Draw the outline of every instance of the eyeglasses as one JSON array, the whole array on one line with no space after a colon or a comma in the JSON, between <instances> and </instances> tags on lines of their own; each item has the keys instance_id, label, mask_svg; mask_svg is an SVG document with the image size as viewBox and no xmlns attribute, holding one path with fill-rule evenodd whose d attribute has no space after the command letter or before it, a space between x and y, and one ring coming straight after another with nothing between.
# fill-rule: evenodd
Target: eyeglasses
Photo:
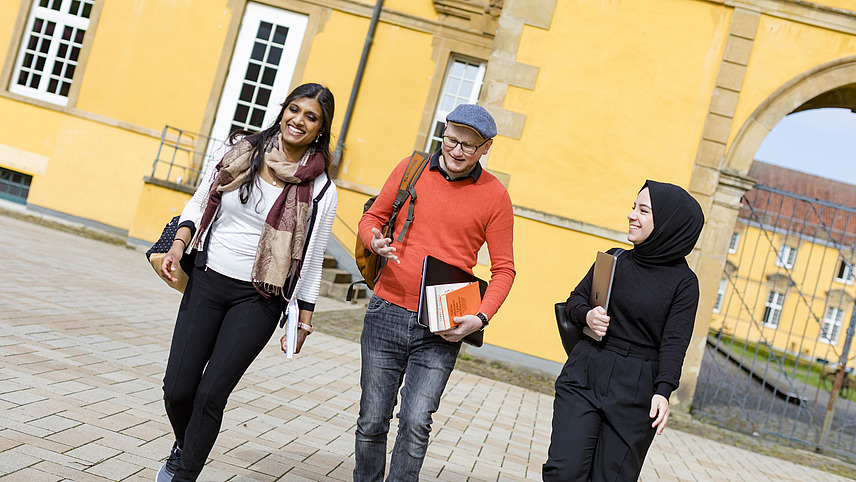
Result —
<instances>
[{"instance_id":1,"label":"eyeglasses","mask_svg":"<svg viewBox=\"0 0 856 482\"><path fill-rule=\"evenodd\" d=\"M454 137L448 136L443 136L443 142L444 146L451 150L460 145L462 151L466 154L474 154L478 148L484 145L490 138L477 145L475 144L460 141Z\"/></svg>"}]
</instances>

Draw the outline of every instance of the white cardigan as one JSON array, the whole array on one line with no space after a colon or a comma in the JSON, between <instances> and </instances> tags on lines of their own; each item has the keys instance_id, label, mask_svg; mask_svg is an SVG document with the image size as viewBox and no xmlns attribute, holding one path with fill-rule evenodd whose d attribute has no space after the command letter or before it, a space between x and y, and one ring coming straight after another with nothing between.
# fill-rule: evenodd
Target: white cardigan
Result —
<instances>
[{"instance_id":1,"label":"white cardigan","mask_svg":"<svg viewBox=\"0 0 856 482\"><path fill-rule=\"evenodd\" d=\"M317 212L315 222L301 270L301 275L295 288L294 296L299 300L301 310L314 311L314 306L318 299L321 279L324 255L331 232L336 213L338 198L335 184L331 183L322 197L318 202ZM215 177L217 162L212 160L205 167L197 190L185 206L180 217L180 223L190 221L197 231L187 249L188 253L192 248L201 249L204 242L203 234L198 228L198 223L201 219L206 204L209 191ZM328 180L328 176L324 172L315 179L313 187L313 196L316 197ZM212 223L216 223L220 213L217 213ZM214 159L222 158L221 154Z\"/></svg>"}]
</instances>

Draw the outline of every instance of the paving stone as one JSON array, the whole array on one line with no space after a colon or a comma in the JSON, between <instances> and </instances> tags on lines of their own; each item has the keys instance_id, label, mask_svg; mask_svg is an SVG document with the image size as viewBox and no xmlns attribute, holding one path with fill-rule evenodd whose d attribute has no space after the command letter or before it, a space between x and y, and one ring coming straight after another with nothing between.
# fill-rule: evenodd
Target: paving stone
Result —
<instances>
[{"instance_id":1,"label":"paving stone","mask_svg":"<svg viewBox=\"0 0 856 482\"><path fill-rule=\"evenodd\" d=\"M17 405L23 405L44 400L48 400L48 398L30 390L17 390L19 391L8 392L0 395L0 400L2 400ZM4 359L6 362L8 359Z\"/></svg>"},{"instance_id":2,"label":"paving stone","mask_svg":"<svg viewBox=\"0 0 856 482\"><path fill-rule=\"evenodd\" d=\"M68 451L66 454L88 462L93 465L104 461L122 452L116 449L101 445L96 442L91 442Z\"/></svg>"},{"instance_id":3,"label":"paving stone","mask_svg":"<svg viewBox=\"0 0 856 482\"><path fill-rule=\"evenodd\" d=\"M49 461L43 461L31 467L42 472L60 477L63 481L86 482L108 482L112 480L98 475L88 473L84 471L85 466L68 466L59 464Z\"/></svg>"},{"instance_id":4,"label":"paving stone","mask_svg":"<svg viewBox=\"0 0 856 482\"><path fill-rule=\"evenodd\" d=\"M10 473L15 472L38 463L42 459L18 450L22 447L19 446L12 449L0 452L0 473Z\"/></svg>"},{"instance_id":5,"label":"paving stone","mask_svg":"<svg viewBox=\"0 0 856 482\"><path fill-rule=\"evenodd\" d=\"M111 480L123 480L142 470L142 467L137 463L123 460L117 457L113 457L96 464L85 470L89 473L105 477Z\"/></svg>"},{"instance_id":6,"label":"paving stone","mask_svg":"<svg viewBox=\"0 0 856 482\"><path fill-rule=\"evenodd\" d=\"M27 467L16 472L0 476L0 481L44 482L59 481L65 480L63 477L48 473L31 467Z\"/></svg>"},{"instance_id":7,"label":"paving stone","mask_svg":"<svg viewBox=\"0 0 856 482\"><path fill-rule=\"evenodd\" d=\"M75 420L55 415L52 415L31 421L29 424L38 427L51 431L53 433L59 432L80 425L81 423Z\"/></svg>"}]
</instances>

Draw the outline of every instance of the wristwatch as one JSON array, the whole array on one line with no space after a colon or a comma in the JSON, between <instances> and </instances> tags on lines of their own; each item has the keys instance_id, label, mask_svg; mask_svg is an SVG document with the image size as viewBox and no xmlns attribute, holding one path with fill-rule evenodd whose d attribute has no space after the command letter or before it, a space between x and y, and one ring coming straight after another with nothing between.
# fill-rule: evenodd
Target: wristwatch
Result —
<instances>
[{"instance_id":1,"label":"wristwatch","mask_svg":"<svg viewBox=\"0 0 856 482\"><path fill-rule=\"evenodd\" d=\"M479 331L482 331L488 326L489 322L487 316L483 313L480 312L475 315L482 321L482 326Z\"/></svg>"}]
</instances>

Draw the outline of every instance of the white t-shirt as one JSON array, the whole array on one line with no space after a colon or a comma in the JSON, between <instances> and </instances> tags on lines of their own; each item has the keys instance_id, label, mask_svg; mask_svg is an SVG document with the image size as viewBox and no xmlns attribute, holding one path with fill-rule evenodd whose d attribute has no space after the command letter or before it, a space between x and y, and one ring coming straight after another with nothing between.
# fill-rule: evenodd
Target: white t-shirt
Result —
<instances>
[{"instance_id":1,"label":"white t-shirt","mask_svg":"<svg viewBox=\"0 0 856 482\"><path fill-rule=\"evenodd\" d=\"M276 200L282 192L282 186L274 186L258 177L246 205L240 202L240 188L222 194L220 210L216 222L212 223L207 263L208 268L228 277L245 281L252 281L252 270L261 232L268 214Z\"/></svg>"}]
</instances>

